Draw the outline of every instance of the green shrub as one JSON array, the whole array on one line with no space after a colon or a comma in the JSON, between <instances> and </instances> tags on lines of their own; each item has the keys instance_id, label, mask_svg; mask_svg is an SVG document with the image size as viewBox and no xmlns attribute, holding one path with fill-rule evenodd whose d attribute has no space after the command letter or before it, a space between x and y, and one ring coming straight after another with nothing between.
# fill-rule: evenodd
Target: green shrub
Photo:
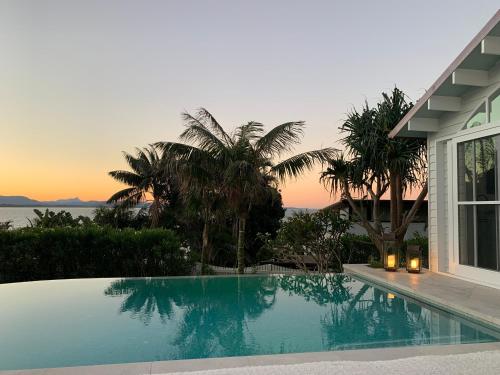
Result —
<instances>
[{"instance_id":1,"label":"green shrub","mask_svg":"<svg viewBox=\"0 0 500 375\"><path fill-rule=\"evenodd\" d=\"M87 227L30 228L7 231L0 231L0 282L8 282L50 279L96 277L131 277L177 275L189 274L191 268L191 263L185 251L181 249L177 236L171 230L157 229L145 229L138 231L131 229L118 229L91 226Z\"/></svg>"},{"instance_id":2,"label":"green shrub","mask_svg":"<svg viewBox=\"0 0 500 375\"><path fill-rule=\"evenodd\" d=\"M343 245L346 250L344 253L346 258L342 261L347 264L349 263L354 264L361 264L369 263L369 259L378 258L379 254L378 250L373 243L370 238L366 235L359 235L347 233L342 237L342 241Z\"/></svg>"}]
</instances>

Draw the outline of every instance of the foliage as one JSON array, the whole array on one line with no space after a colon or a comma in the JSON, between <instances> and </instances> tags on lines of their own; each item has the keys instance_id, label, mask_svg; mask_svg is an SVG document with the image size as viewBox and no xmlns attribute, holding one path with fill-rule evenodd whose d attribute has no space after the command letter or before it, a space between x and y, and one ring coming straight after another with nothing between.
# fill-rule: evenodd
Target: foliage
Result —
<instances>
[{"instance_id":1,"label":"foliage","mask_svg":"<svg viewBox=\"0 0 500 375\"><path fill-rule=\"evenodd\" d=\"M355 264L363 264L368 263L369 258L378 258L379 254L376 247L367 235L359 235L348 233L346 233L341 239L343 246L345 250L344 252L343 263L346 264L350 263Z\"/></svg>"},{"instance_id":2,"label":"foliage","mask_svg":"<svg viewBox=\"0 0 500 375\"><path fill-rule=\"evenodd\" d=\"M147 226L148 222L148 216L145 209L141 209L136 213L131 209L120 206L114 207L100 207L94 210L94 215L93 222L98 225L103 227L107 226L118 229L129 228L140 229Z\"/></svg>"},{"instance_id":3,"label":"foliage","mask_svg":"<svg viewBox=\"0 0 500 375\"><path fill-rule=\"evenodd\" d=\"M45 228L68 227L74 227L90 225L92 222L90 218L85 216L79 216L74 219L71 213L63 210L58 212L50 211L52 210L46 209L43 213L37 209L33 209L36 216L33 220L29 220L31 227L38 228Z\"/></svg>"},{"instance_id":4,"label":"foliage","mask_svg":"<svg viewBox=\"0 0 500 375\"><path fill-rule=\"evenodd\" d=\"M140 149L136 149L136 157L124 151L124 156L131 170L131 171L118 170L109 172L109 175L116 180L130 186L115 193L109 198L108 203L117 203L124 208L131 208L147 200L148 194L152 196L153 200L149 208L151 223L151 227L157 227L160 221L160 217L164 207L177 198L178 190L177 182L174 174L169 173L164 157L159 155L157 151L154 147Z\"/></svg>"},{"instance_id":5,"label":"foliage","mask_svg":"<svg viewBox=\"0 0 500 375\"><path fill-rule=\"evenodd\" d=\"M12 222L11 220L7 220L7 221L0 222L0 230L8 230L12 228Z\"/></svg>"},{"instance_id":6,"label":"foliage","mask_svg":"<svg viewBox=\"0 0 500 375\"><path fill-rule=\"evenodd\" d=\"M0 232L0 282L10 282L49 279L95 277L127 277L181 275L190 273L191 263L185 250L181 249L178 237L171 230L157 229L145 229L138 231L131 229L120 230L95 226L84 227L28 228Z\"/></svg>"},{"instance_id":7,"label":"foliage","mask_svg":"<svg viewBox=\"0 0 500 375\"><path fill-rule=\"evenodd\" d=\"M210 203L217 197L222 197L237 218L237 260L239 273L243 273L245 260L246 228L247 220L252 206L262 201L266 194L266 187L290 177L296 177L306 170L311 169L316 162L324 162L333 156L335 150L330 148L302 153L276 163L275 159L292 150L293 146L299 143L305 125L303 121L289 122L279 125L265 133L263 124L252 121L237 127L232 134L228 134L212 115L202 107L194 117L188 113L183 114L187 129L181 134L181 138L185 143L161 142L157 144L169 160L175 160L176 169L181 171L181 176L190 181L189 190L198 190L200 200L205 203L203 253L206 246L209 220L214 214Z\"/></svg>"},{"instance_id":8,"label":"foliage","mask_svg":"<svg viewBox=\"0 0 500 375\"><path fill-rule=\"evenodd\" d=\"M420 207L427 193L426 168L426 141L419 138L389 137L389 133L414 105L407 102L404 93L395 87L391 94L383 93L383 100L373 109L366 104L359 113L355 108L349 114L341 129L345 136L342 141L347 150L330 161L328 168L322 173L321 180L332 193L339 193L347 201L381 254L383 247L382 237L384 230L382 226L380 214L380 198L390 190L391 202L391 232L395 235L398 245L402 243L409 225ZM359 205L353 198L353 193L372 200L373 208L373 222L369 222L363 215ZM408 212L403 212L403 197L410 189L422 189L413 206Z\"/></svg>"},{"instance_id":9,"label":"foliage","mask_svg":"<svg viewBox=\"0 0 500 375\"><path fill-rule=\"evenodd\" d=\"M350 227L350 222L341 218L337 212L321 210L315 213L297 213L287 220L283 222L282 226L278 231L276 238L268 244L276 253L278 258L282 261L294 262L297 266L307 272L307 257L312 258L316 264L317 269L320 273L324 273L334 269L342 270L343 259L351 257L345 254L346 249L343 245L342 238Z\"/></svg>"},{"instance_id":10,"label":"foliage","mask_svg":"<svg viewBox=\"0 0 500 375\"><path fill-rule=\"evenodd\" d=\"M261 202L252 206L247 221L247 232L245 248L247 257L247 261L251 264L255 264L262 260L269 259L259 257L259 251L264 246L264 242L258 234L267 234L269 239L274 239L281 225L282 220L285 215L281 194L279 191L273 188L268 188L269 192L268 196Z\"/></svg>"}]
</instances>

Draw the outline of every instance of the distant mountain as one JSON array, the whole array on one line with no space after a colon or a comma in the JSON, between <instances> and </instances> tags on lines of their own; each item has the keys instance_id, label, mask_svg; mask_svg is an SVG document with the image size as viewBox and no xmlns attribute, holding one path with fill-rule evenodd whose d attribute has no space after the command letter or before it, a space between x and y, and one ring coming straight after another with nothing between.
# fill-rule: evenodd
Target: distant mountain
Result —
<instances>
[{"instance_id":1,"label":"distant mountain","mask_svg":"<svg viewBox=\"0 0 500 375\"><path fill-rule=\"evenodd\" d=\"M62 199L51 201L40 201L36 200L23 196L0 196L0 206L8 206L12 207L15 206L35 207L39 206L60 207L94 207L106 205L106 202L102 201L83 201L78 198Z\"/></svg>"}]
</instances>

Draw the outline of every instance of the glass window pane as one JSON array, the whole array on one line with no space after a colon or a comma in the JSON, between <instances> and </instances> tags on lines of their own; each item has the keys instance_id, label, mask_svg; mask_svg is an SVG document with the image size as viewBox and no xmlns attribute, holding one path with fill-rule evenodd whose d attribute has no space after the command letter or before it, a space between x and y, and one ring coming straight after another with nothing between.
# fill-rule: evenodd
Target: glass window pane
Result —
<instances>
[{"instance_id":1,"label":"glass window pane","mask_svg":"<svg viewBox=\"0 0 500 375\"><path fill-rule=\"evenodd\" d=\"M460 264L474 266L474 206L470 205L462 205L458 207L459 213L459 260Z\"/></svg>"},{"instance_id":2,"label":"glass window pane","mask_svg":"<svg viewBox=\"0 0 500 375\"><path fill-rule=\"evenodd\" d=\"M487 201L496 200L496 161L497 157L496 146L496 138L492 137L486 137L475 140L475 146L476 188L476 200L481 201Z\"/></svg>"},{"instance_id":3,"label":"glass window pane","mask_svg":"<svg viewBox=\"0 0 500 375\"><path fill-rule=\"evenodd\" d=\"M477 215L477 266L483 268L497 270L497 230L498 226L497 221L497 206L493 205L478 205L476 209Z\"/></svg>"},{"instance_id":4,"label":"glass window pane","mask_svg":"<svg viewBox=\"0 0 500 375\"><path fill-rule=\"evenodd\" d=\"M490 122L493 122L500 121L500 90L499 90L491 97L490 104Z\"/></svg>"},{"instance_id":5,"label":"glass window pane","mask_svg":"<svg viewBox=\"0 0 500 375\"><path fill-rule=\"evenodd\" d=\"M458 168L458 201L473 201L473 184L474 162L474 144L471 140L471 142L458 143L458 162L457 160Z\"/></svg>"},{"instance_id":6,"label":"glass window pane","mask_svg":"<svg viewBox=\"0 0 500 375\"><path fill-rule=\"evenodd\" d=\"M486 123L486 107L484 103L465 124L464 129L472 128Z\"/></svg>"}]
</instances>

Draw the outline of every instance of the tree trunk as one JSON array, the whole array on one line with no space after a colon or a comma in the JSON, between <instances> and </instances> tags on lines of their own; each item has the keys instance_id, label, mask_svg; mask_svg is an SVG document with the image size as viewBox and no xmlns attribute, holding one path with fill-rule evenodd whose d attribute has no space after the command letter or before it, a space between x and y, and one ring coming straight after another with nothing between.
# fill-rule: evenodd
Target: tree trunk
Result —
<instances>
[{"instance_id":1,"label":"tree trunk","mask_svg":"<svg viewBox=\"0 0 500 375\"><path fill-rule=\"evenodd\" d=\"M390 173L390 210L391 228L390 226L391 233L394 233L398 227L398 207L397 190L396 185L397 177L395 173Z\"/></svg>"},{"instance_id":2,"label":"tree trunk","mask_svg":"<svg viewBox=\"0 0 500 375\"><path fill-rule=\"evenodd\" d=\"M238 234L237 251L238 273L243 275L245 266L245 239L246 221L246 217L240 216L238 220Z\"/></svg>"},{"instance_id":3,"label":"tree trunk","mask_svg":"<svg viewBox=\"0 0 500 375\"><path fill-rule=\"evenodd\" d=\"M150 207L150 211L151 223L151 228L155 228L158 227L159 222L160 218L160 205L159 198L155 197Z\"/></svg>"},{"instance_id":4,"label":"tree trunk","mask_svg":"<svg viewBox=\"0 0 500 375\"><path fill-rule=\"evenodd\" d=\"M204 274L206 270L207 259L209 243L209 226L208 221L205 221L203 229L202 238L201 262L201 273Z\"/></svg>"},{"instance_id":5,"label":"tree trunk","mask_svg":"<svg viewBox=\"0 0 500 375\"><path fill-rule=\"evenodd\" d=\"M397 220L395 228L399 228L402 224L403 220L403 192L402 179L400 175L397 174L395 183L396 185L396 213ZM396 246L401 248L403 244L406 231L404 233L399 235L395 233L396 241Z\"/></svg>"}]
</instances>

